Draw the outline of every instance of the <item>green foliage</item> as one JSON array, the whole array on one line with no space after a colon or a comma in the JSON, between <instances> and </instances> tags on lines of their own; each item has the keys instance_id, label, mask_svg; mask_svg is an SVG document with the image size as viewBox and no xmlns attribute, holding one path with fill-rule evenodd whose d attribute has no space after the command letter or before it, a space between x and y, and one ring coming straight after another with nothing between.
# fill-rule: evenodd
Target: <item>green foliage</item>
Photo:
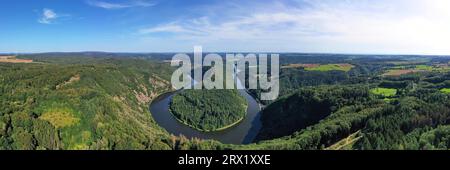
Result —
<instances>
[{"instance_id":1,"label":"green foliage","mask_svg":"<svg viewBox=\"0 0 450 170\"><path fill-rule=\"evenodd\" d=\"M196 129L203 131L216 131L225 129L239 122L245 117L247 105L246 100L241 96L237 90L185 90L173 96L170 106L170 110L178 120Z\"/></svg>"},{"instance_id":2,"label":"green foliage","mask_svg":"<svg viewBox=\"0 0 450 170\"><path fill-rule=\"evenodd\" d=\"M69 127L75 125L79 122L79 118L76 118L74 115L73 111L69 110L71 109L54 107L44 113L40 116L40 119L45 120L49 122L56 128L60 128Z\"/></svg>"},{"instance_id":3,"label":"green foliage","mask_svg":"<svg viewBox=\"0 0 450 170\"><path fill-rule=\"evenodd\" d=\"M440 93L439 89L450 87L445 83L448 78L448 74L437 72L429 72L431 73L404 75L396 77L379 77L375 74L367 74L368 78L367 84L363 84L352 86L346 85L349 89L345 93L332 95L321 98L316 96L328 93L327 88L339 91L342 87L334 85L324 85L308 89L313 92L305 93L308 88L301 88L300 92L294 91L267 106L262 115L263 127L258 137L265 140L258 143L244 146L230 146L231 148L246 149L321 149L332 146L358 131L358 140L352 142L348 149L448 149L446 131L441 126L447 124L450 117L450 105L447 95ZM335 105L335 101L349 101L352 90L358 91L359 87L378 87L380 88L370 90L367 88L366 91L384 98L389 97L390 102L386 103L369 96L356 99L357 102L345 102ZM303 117L307 118L311 116L307 111L323 107L333 108L325 118L313 119L306 121ZM312 101L316 102L327 99L331 99L330 105L317 107ZM321 111L313 111L315 117L320 115ZM336 84L345 84L345 80ZM295 123L306 124L304 127ZM358 67L352 70L363 70ZM438 130L440 135L434 135ZM357 73L349 76L358 76ZM323 79L319 76L316 80ZM282 83L286 80L280 79ZM297 119L289 123L293 119Z\"/></svg>"},{"instance_id":4,"label":"green foliage","mask_svg":"<svg viewBox=\"0 0 450 170\"><path fill-rule=\"evenodd\" d=\"M271 104L263 111L261 119L263 123L263 126L258 135L258 140L268 139L285 136L314 124L326 117L344 105L353 104L364 103L370 98L366 88L331 86L333 87L323 87L302 89L291 95L282 98Z\"/></svg>"},{"instance_id":5,"label":"green foliage","mask_svg":"<svg viewBox=\"0 0 450 170\"><path fill-rule=\"evenodd\" d=\"M384 103L371 99L367 88L355 86L349 87L334 86L332 87L324 87L305 89L287 97L282 98L268 106L264 111L262 115L263 127L258 135L258 139L269 139L270 136L287 136L283 138L262 142L257 145L250 145L250 148L267 149L319 149L323 145L331 145L339 139L339 136L349 135L351 131L363 125L368 118L380 114ZM287 137L293 131L298 131L293 135ZM296 124L302 122L306 124ZM275 130L277 134L273 134ZM366 105L371 107L364 107Z\"/></svg>"},{"instance_id":6,"label":"green foliage","mask_svg":"<svg viewBox=\"0 0 450 170\"><path fill-rule=\"evenodd\" d=\"M173 70L168 64L157 60L140 58L138 54L80 53L52 53L46 54L19 56L18 58L30 58L37 62L28 64L0 63L0 144L0 149L26 150L31 149L176 149L311 149L323 149L334 145L358 132L358 137L345 149L449 149L450 92L450 74L439 70L444 69L449 60L441 57L431 59L416 57L421 65L409 56L386 56L368 57L362 56L328 55L321 57L299 54L284 54L280 58L282 64L287 65L294 63L318 63L324 67L314 72L297 68L282 69L280 76L280 98L275 101L267 101L261 117L263 126L257 137L258 143L246 145L228 145L212 140L191 139L181 136L173 136L157 125L150 115L148 108L150 101L160 94L172 90L168 81ZM197 124L199 129L215 129L237 122L245 113L244 101L237 91L212 91L199 93L186 91L175 97L171 109L187 112L181 119ZM408 69L423 70L418 74L410 74L392 77L379 76L385 71L392 68L395 63L403 66L393 69ZM354 67L349 70L339 70L331 63L351 63ZM390 97L390 102L384 102L376 96ZM251 90L253 96L259 96L260 90ZM131 55L128 59L120 56ZM435 63L444 64L438 67Z\"/></svg>"},{"instance_id":7,"label":"green foliage","mask_svg":"<svg viewBox=\"0 0 450 170\"><path fill-rule=\"evenodd\" d=\"M428 150L441 149L445 149L443 150L450 148L450 126L446 125L448 126L440 126L435 129L426 132L420 135L418 142L419 142L419 148L412 148L415 149L424 149Z\"/></svg>"},{"instance_id":8,"label":"green foliage","mask_svg":"<svg viewBox=\"0 0 450 170\"><path fill-rule=\"evenodd\" d=\"M392 97L396 95L397 93L397 89L385 88L375 88L370 90L371 93L377 95L384 97Z\"/></svg>"},{"instance_id":9,"label":"green foliage","mask_svg":"<svg viewBox=\"0 0 450 170\"><path fill-rule=\"evenodd\" d=\"M16 128L11 136L11 140L12 139L14 143L13 142L12 148L16 150L33 150L35 147L35 141L31 133L28 132L28 131L21 127L17 128L17 130Z\"/></svg>"},{"instance_id":10,"label":"green foliage","mask_svg":"<svg viewBox=\"0 0 450 170\"><path fill-rule=\"evenodd\" d=\"M450 94L450 88L444 88L440 90L442 92L446 94Z\"/></svg>"},{"instance_id":11,"label":"green foliage","mask_svg":"<svg viewBox=\"0 0 450 170\"><path fill-rule=\"evenodd\" d=\"M433 67L428 65L417 65L416 64L415 69L420 70L433 71Z\"/></svg>"},{"instance_id":12,"label":"green foliage","mask_svg":"<svg viewBox=\"0 0 450 170\"><path fill-rule=\"evenodd\" d=\"M59 139L57 130L49 123L46 121L36 120L33 126L33 133L39 149L48 150L53 150L58 149L59 143Z\"/></svg>"},{"instance_id":13,"label":"green foliage","mask_svg":"<svg viewBox=\"0 0 450 170\"><path fill-rule=\"evenodd\" d=\"M161 138L169 135L154 123L147 108L149 102L137 96L155 97L156 94L169 90L167 80L172 70L168 65L142 59L106 58L97 58L92 60L104 62L90 64L84 63L83 58L66 58L62 57L57 59L59 64L40 63L36 64L16 64L4 63L0 64L0 113L0 139L2 149L168 149L168 144L163 142ZM40 57L41 61L53 60L53 58ZM73 64L73 61L80 61L81 65ZM79 75L79 81L72 78Z\"/></svg>"},{"instance_id":14,"label":"green foliage","mask_svg":"<svg viewBox=\"0 0 450 170\"><path fill-rule=\"evenodd\" d=\"M288 95L293 93L300 88L307 86L329 85L338 84L344 84L349 83L352 81L349 77L348 73L341 71L331 71L327 72L313 71L306 71L302 69L282 69L280 73L280 96ZM253 96L259 97L262 91L259 89L251 89L250 92ZM273 101L261 101L262 103L267 104L271 103Z\"/></svg>"}]
</instances>

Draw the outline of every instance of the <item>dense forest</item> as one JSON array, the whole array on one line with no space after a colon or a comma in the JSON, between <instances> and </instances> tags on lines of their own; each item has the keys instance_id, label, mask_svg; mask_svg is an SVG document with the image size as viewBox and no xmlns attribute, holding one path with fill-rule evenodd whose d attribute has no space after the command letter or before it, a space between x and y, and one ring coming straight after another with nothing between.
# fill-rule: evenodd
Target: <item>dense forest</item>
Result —
<instances>
[{"instance_id":1,"label":"dense forest","mask_svg":"<svg viewBox=\"0 0 450 170\"><path fill-rule=\"evenodd\" d=\"M0 149L51 149L241 149L355 149L366 150L379 149L383 150L400 149L450 149L450 58L439 56L369 56L306 54L281 54L280 59L282 66L280 74L281 97L273 101L261 101L265 106L261 114L262 127L253 144L243 145L223 144L215 140L190 139L170 134L153 120L148 108L151 101L161 94L172 91L169 80L174 69L166 61L173 55L169 54L125 54L103 53L49 53L17 56L17 58L32 59L34 63L0 63L0 145ZM220 99L207 94L191 94L190 99L198 99L197 104L202 104L202 109L214 107L214 111L227 112L231 106L238 106L231 103L246 103L241 97L233 96L239 93L235 91L220 95ZM207 128L216 128L235 121L237 117L229 117L219 122L198 123ZM178 95L182 101L172 106L185 110L187 99L182 95ZM333 67L323 70L330 64L334 66L352 66L350 70ZM261 90L250 90L251 94L257 98ZM208 120L193 116L193 120Z\"/></svg>"},{"instance_id":2,"label":"dense forest","mask_svg":"<svg viewBox=\"0 0 450 170\"><path fill-rule=\"evenodd\" d=\"M309 88L301 89L290 95L284 96L271 104L263 110L262 119L263 125L261 130L258 135L257 140L271 139L286 136L317 123L321 120L340 109L342 107L347 105L376 104L375 102L372 102L370 95L366 87L354 86L350 87L332 86L324 86L326 87L314 88Z\"/></svg>"},{"instance_id":3,"label":"dense forest","mask_svg":"<svg viewBox=\"0 0 450 170\"><path fill-rule=\"evenodd\" d=\"M263 126L257 138L260 143L240 147L250 149L319 149L338 148L367 150L374 149L380 150L391 149L450 149L449 141L448 126L450 122L450 95L445 89L450 87L448 82L450 74L446 71L449 60L441 57L438 62L431 63L427 61L421 62L405 60L402 56L395 59L400 60L396 62L393 58L364 59L364 62L349 61L358 66L347 73L341 72L341 74L346 74L348 78L332 83L326 82L327 76L318 78L315 84L303 78L291 76L287 79L281 78L281 86L289 93L275 101L264 101L269 104L263 111L262 118ZM415 72L411 71L397 76L385 76L379 68L389 71L403 71L405 65L414 65L409 67L416 69L424 66L422 64L428 64L434 70ZM287 86L285 85L296 81L305 84L301 87ZM305 71L301 68L291 68L295 71ZM369 70L355 74L356 70ZM329 71L320 74L335 74ZM287 72L282 72L280 77L284 76ZM350 143L341 142L345 140L353 142ZM334 146L339 143L343 146Z\"/></svg>"},{"instance_id":4,"label":"dense forest","mask_svg":"<svg viewBox=\"0 0 450 170\"><path fill-rule=\"evenodd\" d=\"M175 117L180 121L196 129L203 131L215 131L222 130L235 124L240 122L245 117L247 105L246 100L240 95L238 90L185 90L173 96L170 106L170 110Z\"/></svg>"},{"instance_id":5,"label":"dense forest","mask_svg":"<svg viewBox=\"0 0 450 170\"><path fill-rule=\"evenodd\" d=\"M148 109L149 102L163 92L171 91L170 85L168 81L172 68L165 64L142 59L107 57L103 58L79 57L66 57L58 59L56 63L40 63L22 64L0 63L0 121L0 149L53 149L168 149L197 148L208 147L208 144L196 145L200 140L188 140L183 137L178 137L170 135L157 125L152 118ZM51 61L51 58L32 56L31 58L41 61Z\"/></svg>"}]
</instances>

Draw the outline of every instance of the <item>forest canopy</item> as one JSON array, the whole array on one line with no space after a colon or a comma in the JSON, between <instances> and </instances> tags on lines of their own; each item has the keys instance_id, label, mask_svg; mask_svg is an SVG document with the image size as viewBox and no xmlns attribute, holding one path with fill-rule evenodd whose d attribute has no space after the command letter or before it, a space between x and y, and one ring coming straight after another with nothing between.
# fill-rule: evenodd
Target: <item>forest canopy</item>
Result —
<instances>
[{"instance_id":1,"label":"forest canopy","mask_svg":"<svg viewBox=\"0 0 450 170\"><path fill-rule=\"evenodd\" d=\"M291 150L320 149L394 150L401 149L425 150L430 149L450 149L450 101L450 70L450 57L390 56L357 56L312 54L308 55L294 54L282 54L279 59L283 65L307 64L324 65L336 63L348 63L355 67L348 71L310 71L303 68L282 68L280 74L280 97L273 101L262 101L265 105L261 113L261 129L252 144L244 145L223 144L218 141L185 137L172 135L157 124L148 108L150 102L162 94L172 91L169 80L173 69L164 59L170 58L171 54L155 54L151 57L141 54L73 53L19 55L18 59L31 59L34 63L0 63L0 145L0 150L59 150L102 149L106 150L135 149L161 150L166 149L201 150L222 149L287 149ZM231 125L245 116L247 103L238 90L222 91L210 91L206 93L202 91L194 92L184 91L173 98L187 103L174 102L170 107L187 113L187 117L181 118L203 125L194 128L215 129ZM258 99L261 89L249 90L250 94ZM399 75L384 75L389 70L398 70ZM428 66L439 69L425 69L416 61L421 61ZM424 69L419 72L412 72L407 69ZM202 113L204 117L196 116L192 113ZM226 113L224 114L204 114L206 113Z\"/></svg>"},{"instance_id":2,"label":"forest canopy","mask_svg":"<svg viewBox=\"0 0 450 170\"><path fill-rule=\"evenodd\" d=\"M246 116L247 103L244 97L239 94L239 91L235 90L185 90L173 96L170 106L170 110L179 121L198 130L205 131L217 131L225 129L239 123Z\"/></svg>"}]
</instances>

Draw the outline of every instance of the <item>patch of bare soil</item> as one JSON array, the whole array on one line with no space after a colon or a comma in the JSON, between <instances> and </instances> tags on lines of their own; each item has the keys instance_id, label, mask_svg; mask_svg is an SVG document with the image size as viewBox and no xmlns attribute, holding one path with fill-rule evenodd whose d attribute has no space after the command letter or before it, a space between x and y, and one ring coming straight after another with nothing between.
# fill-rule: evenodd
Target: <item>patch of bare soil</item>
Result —
<instances>
[{"instance_id":1,"label":"patch of bare soil","mask_svg":"<svg viewBox=\"0 0 450 170\"><path fill-rule=\"evenodd\" d=\"M22 59L18 59L14 56L0 56L0 62L5 63L32 63L33 61L34 60Z\"/></svg>"},{"instance_id":2,"label":"patch of bare soil","mask_svg":"<svg viewBox=\"0 0 450 170\"><path fill-rule=\"evenodd\" d=\"M66 81L63 83L56 86L56 89L59 89L65 86L78 81L80 80L80 74L79 76L78 74L73 76L67 81Z\"/></svg>"},{"instance_id":3,"label":"patch of bare soil","mask_svg":"<svg viewBox=\"0 0 450 170\"><path fill-rule=\"evenodd\" d=\"M399 76L401 75L414 73L421 72L421 70L407 69L403 70L390 70L386 73L382 75L385 76Z\"/></svg>"}]
</instances>

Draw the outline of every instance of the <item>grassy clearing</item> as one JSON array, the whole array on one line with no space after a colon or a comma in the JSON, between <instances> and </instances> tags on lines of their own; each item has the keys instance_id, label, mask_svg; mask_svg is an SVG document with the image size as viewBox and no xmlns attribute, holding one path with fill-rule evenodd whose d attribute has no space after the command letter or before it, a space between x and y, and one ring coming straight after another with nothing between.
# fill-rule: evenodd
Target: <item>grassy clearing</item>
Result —
<instances>
[{"instance_id":1,"label":"grassy clearing","mask_svg":"<svg viewBox=\"0 0 450 170\"><path fill-rule=\"evenodd\" d=\"M315 67L306 67L305 70L310 71L320 71L324 72L329 71L342 71L347 72L351 70L354 66L350 64L328 64L324 65L319 65Z\"/></svg>"},{"instance_id":2,"label":"grassy clearing","mask_svg":"<svg viewBox=\"0 0 450 170\"><path fill-rule=\"evenodd\" d=\"M434 67L433 66L425 65L417 65L416 64L415 69L418 70L433 71L434 69Z\"/></svg>"},{"instance_id":3,"label":"grassy clearing","mask_svg":"<svg viewBox=\"0 0 450 170\"><path fill-rule=\"evenodd\" d=\"M54 127L59 128L69 127L74 125L78 123L81 120L73 116L73 114L71 110L66 108L53 108L55 109L51 109L43 114L44 115L40 116L40 119L50 122Z\"/></svg>"},{"instance_id":4,"label":"grassy clearing","mask_svg":"<svg viewBox=\"0 0 450 170\"><path fill-rule=\"evenodd\" d=\"M370 91L372 94L379 95L385 97L392 97L396 95L397 93L397 89L385 88L375 88L370 90Z\"/></svg>"},{"instance_id":5,"label":"grassy clearing","mask_svg":"<svg viewBox=\"0 0 450 170\"><path fill-rule=\"evenodd\" d=\"M290 65L285 65L280 68L310 68L317 67L320 65L318 64L288 64Z\"/></svg>"},{"instance_id":6,"label":"grassy clearing","mask_svg":"<svg viewBox=\"0 0 450 170\"><path fill-rule=\"evenodd\" d=\"M450 88L444 88L440 90L441 92L446 94L450 94Z\"/></svg>"},{"instance_id":7,"label":"grassy clearing","mask_svg":"<svg viewBox=\"0 0 450 170\"><path fill-rule=\"evenodd\" d=\"M450 71L450 67L446 64L429 65L425 65L424 64L420 65L403 65L391 67L387 72L382 75L385 76L398 76L402 75L407 74L422 72L446 72Z\"/></svg>"},{"instance_id":8,"label":"grassy clearing","mask_svg":"<svg viewBox=\"0 0 450 170\"><path fill-rule=\"evenodd\" d=\"M450 71L450 69L449 65L445 64L438 64L434 65L431 65L433 66L427 65L419 65L415 66L415 69L418 70L429 71L446 72Z\"/></svg>"}]
</instances>

